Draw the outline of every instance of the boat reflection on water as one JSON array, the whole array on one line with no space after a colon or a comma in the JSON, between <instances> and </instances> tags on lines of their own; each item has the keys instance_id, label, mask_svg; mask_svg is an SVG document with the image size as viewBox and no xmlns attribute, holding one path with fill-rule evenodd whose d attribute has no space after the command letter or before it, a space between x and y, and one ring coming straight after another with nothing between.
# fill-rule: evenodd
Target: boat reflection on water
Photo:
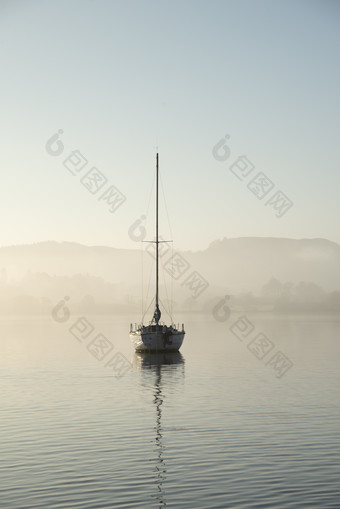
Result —
<instances>
[{"instance_id":1,"label":"boat reflection on water","mask_svg":"<svg viewBox=\"0 0 340 509\"><path fill-rule=\"evenodd\" d=\"M155 368L172 365L179 365L184 364L184 358L182 354L178 351L170 352L172 351L161 351L157 352L135 352L134 356L134 360L133 364L138 368L143 368L141 369L150 368Z\"/></svg>"},{"instance_id":2,"label":"boat reflection on water","mask_svg":"<svg viewBox=\"0 0 340 509\"><path fill-rule=\"evenodd\" d=\"M164 397L163 392L170 397L169 393L173 392L175 383L184 379L184 358L182 354L178 352L136 352L134 356L134 367L141 370L143 378L147 377L147 384L150 388L150 376L152 377L153 401L156 410L155 441L156 451L157 455L155 469L156 476L157 494L151 496L157 500L160 508L166 506L164 486L163 485L166 478L166 467L164 455L164 446L163 441L164 423L162 426L162 406Z\"/></svg>"}]
</instances>

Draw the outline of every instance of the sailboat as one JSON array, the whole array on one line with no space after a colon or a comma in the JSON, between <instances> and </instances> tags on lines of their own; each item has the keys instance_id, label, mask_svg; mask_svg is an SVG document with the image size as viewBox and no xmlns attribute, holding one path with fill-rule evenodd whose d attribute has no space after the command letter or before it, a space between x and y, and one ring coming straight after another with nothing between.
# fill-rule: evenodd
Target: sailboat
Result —
<instances>
[{"instance_id":1,"label":"sailboat","mask_svg":"<svg viewBox=\"0 0 340 509\"><path fill-rule=\"evenodd\" d=\"M157 152L156 157L156 240L154 241L156 245L156 276L155 309L152 319L148 325L141 324L137 325L130 324L130 337L134 347L137 352L147 351L148 352L175 351L179 350L183 342L185 333L184 324L180 328L174 324L167 325L161 321L161 311L159 305L159 248L158 219L158 197L159 155Z\"/></svg>"}]
</instances>

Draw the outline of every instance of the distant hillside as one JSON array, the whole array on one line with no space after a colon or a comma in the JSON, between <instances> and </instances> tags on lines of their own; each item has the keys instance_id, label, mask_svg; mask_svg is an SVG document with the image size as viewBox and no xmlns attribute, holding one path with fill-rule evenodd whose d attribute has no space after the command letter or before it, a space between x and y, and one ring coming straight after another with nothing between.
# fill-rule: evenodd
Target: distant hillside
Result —
<instances>
[{"instance_id":1,"label":"distant hillside","mask_svg":"<svg viewBox=\"0 0 340 509\"><path fill-rule=\"evenodd\" d=\"M321 286L326 290L335 290L340 289L340 245L324 239L304 239L298 240L282 238L254 238L239 238L218 240L211 244L208 249L201 253L196 255L206 269L207 276L216 282L220 279L229 282L230 286L240 289L258 291L265 281L273 277L285 282L289 281L295 283L302 281L311 281Z\"/></svg>"},{"instance_id":2,"label":"distant hillside","mask_svg":"<svg viewBox=\"0 0 340 509\"><path fill-rule=\"evenodd\" d=\"M267 290L263 290L270 280L276 279L268 288L281 288L285 299L290 295L300 296L309 291L316 295L315 286L328 293L340 290L340 245L324 239L236 238L214 241L205 251L176 253L175 265L185 272L176 272L176 268L167 262L171 257L171 248L161 257L161 266L167 265L168 272L174 270L175 275L173 292L174 300L181 307L186 306L192 309L206 307L224 294L245 295L242 302L251 302L248 293L263 297ZM50 241L31 245L19 245L0 248L0 300L4 308L10 304L11 310L19 299L49 299L53 302L65 294L71 293L78 301L92 303L91 298L104 307L113 302L117 308L124 304L139 306L141 295L142 261L143 257L144 298L149 285L149 299L153 294L153 271L154 259L145 251L142 257L138 243L135 249L119 249L102 246L87 246L75 243ZM172 298L163 286L163 271L160 276L161 294L164 300ZM203 285L200 291L194 290L199 277L203 277ZM274 302L275 291L268 302ZM314 285L301 286L300 282ZM143 244L146 250L151 245Z\"/></svg>"},{"instance_id":3,"label":"distant hillside","mask_svg":"<svg viewBox=\"0 0 340 509\"><path fill-rule=\"evenodd\" d=\"M71 276L79 273L99 276L114 282L121 280L126 280L125 275L122 273L122 269L130 273L135 267L138 256L138 251L130 250L118 249L102 246L87 246L80 244L68 242L57 242L51 241L28 245L19 245L0 248L0 268L6 268L9 276L16 278L21 277L29 271L36 272L44 272L50 275L67 275ZM136 278L139 274L136 270Z\"/></svg>"},{"instance_id":4,"label":"distant hillside","mask_svg":"<svg viewBox=\"0 0 340 509\"><path fill-rule=\"evenodd\" d=\"M213 286L230 288L240 291L258 291L272 277L285 281L296 283L300 281L311 281L321 286L326 290L340 290L340 245L324 239L303 239L299 240L280 238L249 238L217 239L206 250L198 252L179 252L193 269L199 272ZM141 283L141 252L137 243L135 249L121 249L99 246L87 246L75 243L42 242L37 244L12 246L0 248L0 269L6 269L9 278L22 278L28 271L37 272L44 272L50 275L62 275L87 274L100 277L112 283L122 283L128 286ZM147 265L153 259L145 252L144 261ZM162 257L162 264L171 256L171 250Z\"/></svg>"}]
</instances>

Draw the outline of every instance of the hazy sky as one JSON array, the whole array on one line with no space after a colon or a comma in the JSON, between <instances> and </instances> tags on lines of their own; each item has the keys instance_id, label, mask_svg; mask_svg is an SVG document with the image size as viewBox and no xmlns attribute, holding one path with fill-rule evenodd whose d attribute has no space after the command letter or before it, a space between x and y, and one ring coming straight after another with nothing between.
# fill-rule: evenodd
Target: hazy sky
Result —
<instances>
[{"instance_id":1,"label":"hazy sky","mask_svg":"<svg viewBox=\"0 0 340 509\"><path fill-rule=\"evenodd\" d=\"M340 140L340 3L336 1L188 0L175 1L87 0L1 0L0 5L1 108L1 246L50 240L63 240L120 247L138 247L128 236L129 226L146 211L154 175L156 146L160 153L160 165L175 246L180 249L203 249L216 238L242 236L323 237L339 242ZM114 213L109 213L112 185L127 198ZM62 129L60 155L46 149L46 141ZM213 147L227 134L230 152L216 151L222 162L213 157ZM261 199L254 195L267 192ZM280 190L287 196L275 195Z\"/></svg>"}]
</instances>

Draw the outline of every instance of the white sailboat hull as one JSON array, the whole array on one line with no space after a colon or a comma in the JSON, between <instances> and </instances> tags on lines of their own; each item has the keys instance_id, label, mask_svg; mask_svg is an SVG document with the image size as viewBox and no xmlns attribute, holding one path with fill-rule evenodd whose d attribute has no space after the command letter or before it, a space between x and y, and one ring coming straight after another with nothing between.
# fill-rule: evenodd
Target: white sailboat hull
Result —
<instances>
[{"instance_id":1,"label":"white sailboat hull","mask_svg":"<svg viewBox=\"0 0 340 509\"><path fill-rule=\"evenodd\" d=\"M148 352L173 351L178 351L183 343L185 332L175 330L170 332L154 331L147 332L146 331L137 330L130 332L130 336L132 343L134 347L137 352L148 351Z\"/></svg>"}]
</instances>

